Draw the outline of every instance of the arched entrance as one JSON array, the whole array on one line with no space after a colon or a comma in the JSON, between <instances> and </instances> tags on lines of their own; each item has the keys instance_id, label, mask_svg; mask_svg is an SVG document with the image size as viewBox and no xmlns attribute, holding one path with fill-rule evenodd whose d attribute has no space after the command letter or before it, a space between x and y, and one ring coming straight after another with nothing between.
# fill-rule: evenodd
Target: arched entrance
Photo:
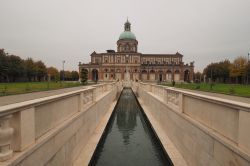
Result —
<instances>
[{"instance_id":1,"label":"arched entrance","mask_svg":"<svg viewBox=\"0 0 250 166\"><path fill-rule=\"evenodd\" d=\"M166 81L168 81L168 82L172 81L172 74L171 70L167 70L166 75Z\"/></svg>"},{"instance_id":2,"label":"arched entrance","mask_svg":"<svg viewBox=\"0 0 250 166\"><path fill-rule=\"evenodd\" d=\"M180 82L180 71L178 70L177 69L174 73L174 81L178 82L179 80Z\"/></svg>"},{"instance_id":3,"label":"arched entrance","mask_svg":"<svg viewBox=\"0 0 250 166\"><path fill-rule=\"evenodd\" d=\"M149 79L151 81L155 81L155 71L154 70L150 70Z\"/></svg>"},{"instance_id":4,"label":"arched entrance","mask_svg":"<svg viewBox=\"0 0 250 166\"><path fill-rule=\"evenodd\" d=\"M184 73L184 81L186 82L190 82L190 71L189 70L185 70Z\"/></svg>"},{"instance_id":5,"label":"arched entrance","mask_svg":"<svg viewBox=\"0 0 250 166\"><path fill-rule=\"evenodd\" d=\"M159 75L159 79L158 77L159 82L162 82L163 80L163 71L161 69L160 71L158 71Z\"/></svg>"},{"instance_id":6,"label":"arched entrance","mask_svg":"<svg viewBox=\"0 0 250 166\"><path fill-rule=\"evenodd\" d=\"M147 79L147 71L146 70L142 70L141 75L141 77L142 81L146 81Z\"/></svg>"},{"instance_id":7,"label":"arched entrance","mask_svg":"<svg viewBox=\"0 0 250 166\"><path fill-rule=\"evenodd\" d=\"M97 69L93 69L92 72L92 81L97 82L98 80L98 70Z\"/></svg>"}]
</instances>

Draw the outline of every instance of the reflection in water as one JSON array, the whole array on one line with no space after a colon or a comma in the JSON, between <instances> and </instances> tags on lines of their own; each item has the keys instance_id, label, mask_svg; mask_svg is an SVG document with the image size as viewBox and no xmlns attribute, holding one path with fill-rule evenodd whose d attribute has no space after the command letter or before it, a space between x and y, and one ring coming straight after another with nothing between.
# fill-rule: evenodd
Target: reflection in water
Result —
<instances>
[{"instance_id":1,"label":"reflection in water","mask_svg":"<svg viewBox=\"0 0 250 166\"><path fill-rule=\"evenodd\" d=\"M136 122L138 111L138 106L135 100L130 100L130 98L134 96L133 95L130 91L124 90L123 93L122 100L124 102L119 102L119 103L116 108L117 111L116 118L117 116L116 120L117 126L123 137L124 145L129 144L129 139L130 135L133 135L134 129L136 126L137 120Z\"/></svg>"},{"instance_id":2,"label":"reflection in water","mask_svg":"<svg viewBox=\"0 0 250 166\"><path fill-rule=\"evenodd\" d=\"M124 89L122 93L112 116L103 136L102 141L100 142L92 159L90 165L111 166L120 166L139 165L143 166L150 165L148 166L161 165L171 165L160 144L147 123L142 113L133 93L131 89Z\"/></svg>"}]
</instances>

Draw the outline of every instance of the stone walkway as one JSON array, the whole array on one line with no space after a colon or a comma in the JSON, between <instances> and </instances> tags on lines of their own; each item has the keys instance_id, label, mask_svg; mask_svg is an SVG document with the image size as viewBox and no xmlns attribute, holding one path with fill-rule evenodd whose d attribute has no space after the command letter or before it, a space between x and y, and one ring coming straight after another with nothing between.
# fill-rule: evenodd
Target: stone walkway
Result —
<instances>
[{"instance_id":1,"label":"stone walkway","mask_svg":"<svg viewBox=\"0 0 250 166\"><path fill-rule=\"evenodd\" d=\"M9 104L16 103L29 100L40 98L63 93L81 89L87 87L81 86L80 87L76 87L60 89L47 91L36 92L23 94L6 96L0 97L0 106L6 105ZM195 93L212 96L222 98L246 103L250 103L250 98L241 97L228 95L215 93L200 91L195 90L181 89L181 90Z\"/></svg>"},{"instance_id":2,"label":"stone walkway","mask_svg":"<svg viewBox=\"0 0 250 166\"><path fill-rule=\"evenodd\" d=\"M186 91L194 93L203 94L201 95L206 95L210 96L217 97L230 100L241 102L248 103L250 103L250 98L235 96L222 94L216 93L208 92L193 90L186 89L176 88L177 89L181 89L182 91Z\"/></svg>"},{"instance_id":3,"label":"stone walkway","mask_svg":"<svg viewBox=\"0 0 250 166\"><path fill-rule=\"evenodd\" d=\"M61 94L64 93L77 90L84 89L87 87L85 86L81 86L77 87L68 88L53 90L37 92L22 94L15 95L5 96L0 97L0 106L7 105L9 104L21 102L34 99L45 97L53 95Z\"/></svg>"}]
</instances>

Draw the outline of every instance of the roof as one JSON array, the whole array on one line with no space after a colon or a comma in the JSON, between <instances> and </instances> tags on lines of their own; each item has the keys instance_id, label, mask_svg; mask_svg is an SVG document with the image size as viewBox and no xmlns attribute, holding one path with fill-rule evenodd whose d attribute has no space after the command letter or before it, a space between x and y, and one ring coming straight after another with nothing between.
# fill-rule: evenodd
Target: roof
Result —
<instances>
[{"instance_id":1,"label":"roof","mask_svg":"<svg viewBox=\"0 0 250 166\"><path fill-rule=\"evenodd\" d=\"M136 38L134 34L135 33L133 33L130 31L125 31L121 33L119 37L119 40L124 39L129 39L136 40Z\"/></svg>"},{"instance_id":2,"label":"roof","mask_svg":"<svg viewBox=\"0 0 250 166\"><path fill-rule=\"evenodd\" d=\"M183 57L183 55L177 52L176 54L142 54L142 56L176 56Z\"/></svg>"}]
</instances>

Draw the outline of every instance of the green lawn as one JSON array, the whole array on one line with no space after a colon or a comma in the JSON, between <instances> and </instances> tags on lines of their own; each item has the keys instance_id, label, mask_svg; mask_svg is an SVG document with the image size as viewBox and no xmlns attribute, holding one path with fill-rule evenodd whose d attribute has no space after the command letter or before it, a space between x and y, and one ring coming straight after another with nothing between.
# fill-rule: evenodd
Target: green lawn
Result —
<instances>
[{"instance_id":1,"label":"green lawn","mask_svg":"<svg viewBox=\"0 0 250 166\"><path fill-rule=\"evenodd\" d=\"M33 92L51 90L65 88L80 86L81 86L81 83L77 82L25 82L23 83L0 83L0 96L17 94Z\"/></svg>"},{"instance_id":2,"label":"green lawn","mask_svg":"<svg viewBox=\"0 0 250 166\"><path fill-rule=\"evenodd\" d=\"M209 92L220 93L226 94L239 96L246 97L250 97L250 85L246 85L232 84L227 84L213 83L213 85L211 89L211 84L199 83L201 84L195 83L182 83L180 84L175 84L175 87L180 88L195 90L205 91ZM172 84L163 84L167 86L172 86Z\"/></svg>"}]
</instances>

